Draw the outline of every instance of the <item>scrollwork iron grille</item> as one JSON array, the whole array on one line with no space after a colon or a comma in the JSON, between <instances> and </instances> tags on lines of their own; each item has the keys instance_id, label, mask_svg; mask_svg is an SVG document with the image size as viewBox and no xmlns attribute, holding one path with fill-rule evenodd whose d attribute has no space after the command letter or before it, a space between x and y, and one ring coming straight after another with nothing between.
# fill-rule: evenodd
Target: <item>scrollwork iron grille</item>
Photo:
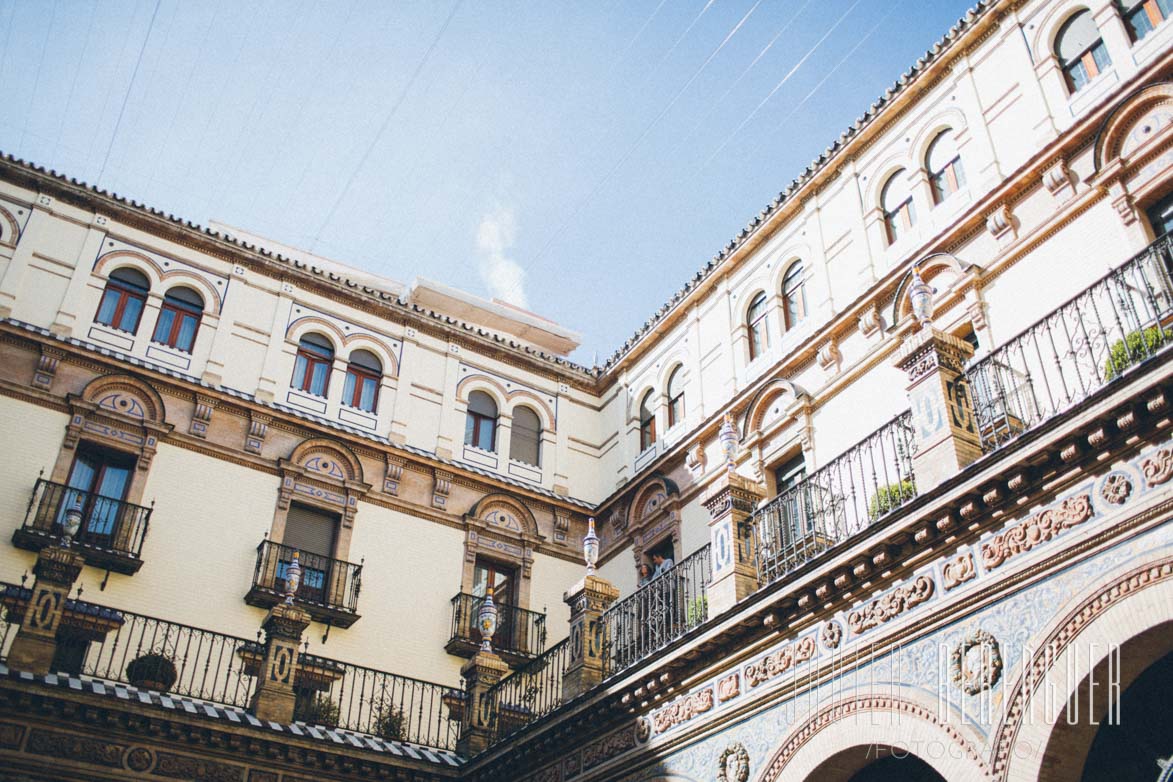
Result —
<instances>
[{"instance_id":1,"label":"scrollwork iron grille","mask_svg":"<svg viewBox=\"0 0 1173 782\"><path fill-rule=\"evenodd\" d=\"M1034 324L967 368L966 373L971 388L984 452L992 451L1046 420L1078 404L1107 383L1125 374L1129 367L1143 362L1173 342L1173 266L1173 235L1166 235Z\"/></svg>"},{"instance_id":2,"label":"scrollwork iron grille","mask_svg":"<svg viewBox=\"0 0 1173 782\"><path fill-rule=\"evenodd\" d=\"M570 661L569 639L563 639L539 656L500 681L485 693L482 706L492 711L494 741L499 741L558 708L562 703L564 674Z\"/></svg>"},{"instance_id":3,"label":"scrollwork iron grille","mask_svg":"<svg viewBox=\"0 0 1173 782\"><path fill-rule=\"evenodd\" d=\"M493 650L520 656L535 657L543 653L546 641L546 614L508 605L498 604L498 626L492 639ZM451 639L459 639L471 645L480 645L481 637L477 623L477 616L485 597L460 592L452 600L453 611L452 618Z\"/></svg>"},{"instance_id":4,"label":"scrollwork iron grille","mask_svg":"<svg viewBox=\"0 0 1173 782\"><path fill-rule=\"evenodd\" d=\"M60 538L63 532L62 526L67 509L76 508L82 515L81 525L74 539L75 544L135 559L139 559L148 528L152 509L43 479L38 479L26 511L22 532L50 539Z\"/></svg>"},{"instance_id":5,"label":"scrollwork iron grille","mask_svg":"<svg viewBox=\"0 0 1173 782\"><path fill-rule=\"evenodd\" d=\"M74 599L66 601L59 631L55 667L62 672L129 684L144 689L191 697L232 706L247 707L252 692L255 669L239 651L255 641ZM8 622L6 643L10 644L32 592L27 587L5 584L0 595Z\"/></svg>"},{"instance_id":6,"label":"scrollwork iron grille","mask_svg":"<svg viewBox=\"0 0 1173 782\"><path fill-rule=\"evenodd\" d=\"M299 679L296 689L294 720L370 734L389 740L403 741L440 749L454 749L459 735L459 722L451 718L444 697L452 687L368 668L306 653L299 656Z\"/></svg>"},{"instance_id":7,"label":"scrollwork iron grille","mask_svg":"<svg viewBox=\"0 0 1173 782\"><path fill-rule=\"evenodd\" d=\"M666 646L701 624L708 618L707 586L711 580L710 544L706 544L667 572L653 578L630 595L614 603L603 614L604 636L604 676L610 676L619 673Z\"/></svg>"},{"instance_id":8,"label":"scrollwork iron grille","mask_svg":"<svg viewBox=\"0 0 1173 782\"><path fill-rule=\"evenodd\" d=\"M349 613L356 613L361 583L362 565L334 559L266 540L258 545L253 585L277 594L283 594L286 588L286 572L292 561L294 552L298 552L302 574L296 597L299 601Z\"/></svg>"},{"instance_id":9,"label":"scrollwork iron grille","mask_svg":"<svg viewBox=\"0 0 1173 782\"><path fill-rule=\"evenodd\" d=\"M905 411L794 486L755 511L752 517L754 551L753 556L761 587L771 584L823 552L867 527L916 496L913 462L915 443L910 411Z\"/></svg>"}]
</instances>

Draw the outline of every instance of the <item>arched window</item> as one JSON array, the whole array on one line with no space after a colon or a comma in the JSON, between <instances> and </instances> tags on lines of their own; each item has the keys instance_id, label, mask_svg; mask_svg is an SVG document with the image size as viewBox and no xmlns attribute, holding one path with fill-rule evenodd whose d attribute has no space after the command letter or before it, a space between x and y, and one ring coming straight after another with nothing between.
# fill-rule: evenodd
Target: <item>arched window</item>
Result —
<instances>
[{"instance_id":1,"label":"arched window","mask_svg":"<svg viewBox=\"0 0 1173 782\"><path fill-rule=\"evenodd\" d=\"M293 388L321 397L326 396L334 354L332 343L324 336L314 333L304 335L299 342L292 382Z\"/></svg>"},{"instance_id":2,"label":"arched window","mask_svg":"<svg viewBox=\"0 0 1173 782\"><path fill-rule=\"evenodd\" d=\"M883 188L881 195L881 205L889 243L893 243L915 224L915 215L912 196L907 184L906 172L902 169L891 176Z\"/></svg>"},{"instance_id":3,"label":"arched window","mask_svg":"<svg viewBox=\"0 0 1173 782\"><path fill-rule=\"evenodd\" d=\"M764 292L760 292L752 300L747 311L746 320L749 342L749 357L751 361L764 353L768 343L766 331L766 296Z\"/></svg>"},{"instance_id":4,"label":"arched window","mask_svg":"<svg viewBox=\"0 0 1173 782\"><path fill-rule=\"evenodd\" d=\"M806 316L806 304L803 275L804 269L801 261L796 261L788 269L783 279L782 288L782 295L783 325L785 330L790 330L799 324Z\"/></svg>"},{"instance_id":5,"label":"arched window","mask_svg":"<svg viewBox=\"0 0 1173 782\"><path fill-rule=\"evenodd\" d=\"M350 356L345 380L342 404L369 412L375 412L377 405L379 385L382 374L382 365L378 357L369 351L360 349L354 351Z\"/></svg>"},{"instance_id":6,"label":"arched window","mask_svg":"<svg viewBox=\"0 0 1173 782\"><path fill-rule=\"evenodd\" d=\"M1122 13L1133 41L1140 41L1170 16L1173 12L1173 0L1126 0L1122 5Z\"/></svg>"},{"instance_id":7,"label":"arched window","mask_svg":"<svg viewBox=\"0 0 1173 782\"><path fill-rule=\"evenodd\" d=\"M1070 91L1074 93L1083 88L1104 69L1110 66L1111 62L1106 48L1090 11L1084 10L1075 14L1063 24L1056 39L1055 50Z\"/></svg>"},{"instance_id":8,"label":"arched window","mask_svg":"<svg viewBox=\"0 0 1173 782\"><path fill-rule=\"evenodd\" d=\"M641 400L639 410L640 436L640 449L641 453L651 447L656 439L655 415L652 406L654 392L650 389Z\"/></svg>"},{"instance_id":9,"label":"arched window","mask_svg":"<svg viewBox=\"0 0 1173 782\"><path fill-rule=\"evenodd\" d=\"M540 466L540 458L541 424L540 419L536 412L525 406L520 406L513 411L510 446L510 458L517 461L536 466Z\"/></svg>"},{"instance_id":10,"label":"arched window","mask_svg":"<svg viewBox=\"0 0 1173 782\"><path fill-rule=\"evenodd\" d=\"M683 420L685 413L683 379L683 367L677 366L670 375L667 386L668 404L668 427L672 427Z\"/></svg>"},{"instance_id":11,"label":"arched window","mask_svg":"<svg viewBox=\"0 0 1173 782\"><path fill-rule=\"evenodd\" d=\"M158 318L152 341L189 353L192 350L204 308L203 298L195 291L187 287L175 287L166 293Z\"/></svg>"},{"instance_id":12,"label":"arched window","mask_svg":"<svg viewBox=\"0 0 1173 782\"><path fill-rule=\"evenodd\" d=\"M149 280L144 274L130 267L124 267L113 271L110 275L95 318L96 322L132 334L136 333L149 288Z\"/></svg>"},{"instance_id":13,"label":"arched window","mask_svg":"<svg viewBox=\"0 0 1173 782\"><path fill-rule=\"evenodd\" d=\"M938 135L931 144L926 155L926 166L933 193L934 203L940 204L950 195L964 186L965 182L962 166L953 131L945 130Z\"/></svg>"},{"instance_id":14,"label":"arched window","mask_svg":"<svg viewBox=\"0 0 1173 782\"><path fill-rule=\"evenodd\" d=\"M466 423L465 444L487 451L495 451L495 438L498 413L496 403L487 393L480 391L474 391L469 394Z\"/></svg>"}]
</instances>

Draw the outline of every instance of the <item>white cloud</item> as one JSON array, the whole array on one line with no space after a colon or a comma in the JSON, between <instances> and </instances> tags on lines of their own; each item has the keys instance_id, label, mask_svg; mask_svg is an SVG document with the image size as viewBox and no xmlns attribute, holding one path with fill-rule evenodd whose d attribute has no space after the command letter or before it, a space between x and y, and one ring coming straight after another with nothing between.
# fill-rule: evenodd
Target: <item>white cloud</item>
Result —
<instances>
[{"instance_id":1,"label":"white cloud","mask_svg":"<svg viewBox=\"0 0 1173 782\"><path fill-rule=\"evenodd\" d=\"M527 298L524 286L526 271L509 255L515 240L516 225L512 209L502 208L483 217L477 230L477 246L481 256L479 267L481 277L492 296L519 307L528 308Z\"/></svg>"}]
</instances>

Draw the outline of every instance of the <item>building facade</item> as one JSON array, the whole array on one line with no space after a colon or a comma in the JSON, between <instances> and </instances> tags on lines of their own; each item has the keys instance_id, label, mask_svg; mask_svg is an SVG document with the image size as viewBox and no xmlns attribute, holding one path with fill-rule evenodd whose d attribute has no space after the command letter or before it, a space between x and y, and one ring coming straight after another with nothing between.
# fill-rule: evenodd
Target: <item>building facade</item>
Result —
<instances>
[{"instance_id":1,"label":"building facade","mask_svg":"<svg viewBox=\"0 0 1173 782\"><path fill-rule=\"evenodd\" d=\"M1173 332L1173 26L1168 2L989 1L979 4L598 368L568 361L577 336L542 318L420 279L408 287L223 226L206 229L10 158L0 160L0 404L4 438L0 509L12 545L1 546L0 778L287 780L365 778L592 782L600 780L1158 779L1173 753L1165 710L1173 665L1173 446L1169 441L1169 337Z\"/></svg>"}]
</instances>

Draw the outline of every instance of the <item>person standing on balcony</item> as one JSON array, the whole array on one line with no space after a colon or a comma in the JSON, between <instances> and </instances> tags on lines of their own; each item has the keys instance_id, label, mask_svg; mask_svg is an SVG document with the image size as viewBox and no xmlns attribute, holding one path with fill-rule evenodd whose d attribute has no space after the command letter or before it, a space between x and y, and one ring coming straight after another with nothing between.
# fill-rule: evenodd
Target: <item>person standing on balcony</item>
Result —
<instances>
[{"instance_id":1,"label":"person standing on balcony","mask_svg":"<svg viewBox=\"0 0 1173 782\"><path fill-rule=\"evenodd\" d=\"M657 577L663 575L674 567L674 561L660 553L658 552L652 554L652 560L655 567L655 571L652 577Z\"/></svg>"},{"instance_id":2,"label":"person standing on balcony","mask_svg":"<svg viewBox=\"0 0 1173 782\"><path fill-rule=\"evenodd\" d=\"M642 561L638 567L638 586L641 587L645 586L653 577L653 572L652 567L647 561Z\"/></svg>"}]
</instances>

